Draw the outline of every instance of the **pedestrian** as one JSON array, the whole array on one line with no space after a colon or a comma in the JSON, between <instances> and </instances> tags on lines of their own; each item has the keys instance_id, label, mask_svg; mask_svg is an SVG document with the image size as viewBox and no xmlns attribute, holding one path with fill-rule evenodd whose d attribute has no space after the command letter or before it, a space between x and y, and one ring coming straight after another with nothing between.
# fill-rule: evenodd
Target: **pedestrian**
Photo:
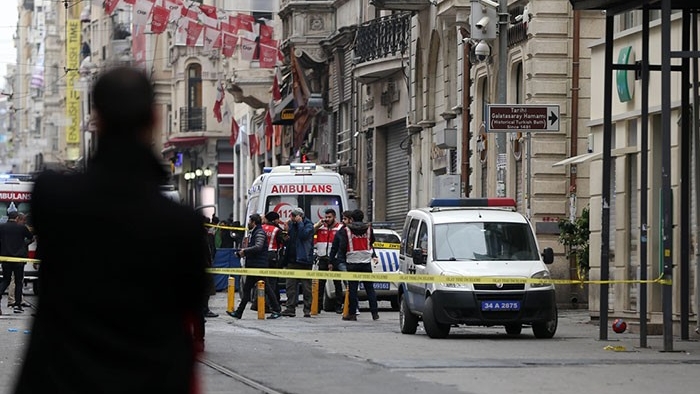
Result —
<instances>
[{"instance_id":1,"label":"pedestrian","mask_svg":"<svg viewBox=\"0 0 700 394\"><path fill-rule=\"evenodd\" d=\"M210 297L216 294L216 289L214 281L214 274L207 274L206 284L202 302L202 313L205 318L214 318L220 316L209 309L209 305ZM205 255L206 261L206 268L212 268L216 253L216 232L217 228L209 226L206 232L206 242L207 246ZM213 214L210 224L210 219L205 216L203 216L204 225L211 224L218 225L218 218Z\"/></svg>"},{"instance_id":2,"label":"pedestrian","mask_svg":"<svg viewBox=\"0 0 700 394\"><path fill-rule=\"evenodd\" d=\"M153 85L144 72L136 69L120 67L107 70L95 81L91 95L98 146L84 173L60 174L49 171L39 174L33 189L31 208L41 264L41 291L24 361L16 383L15 394L74 393L152 393L191 394L196 388L194 327L201 310L201 299L205 286L205 230L200 216L191 209L170 200L159 190L168 177L153 149L156 115Z\"/></svg>"},{"instance_id":3,"label":"pedestrian","mask_svg":"<svg viewBox=\"0 0 700 394\"><path fill-rule=\"evenodd\" d=\"M336 210L329 208L324 211L324 218L314 224L315 234L314 240L318 264L318 269L323 271L334 270L339 270L339 266L330 259L330 252L333 240L337 231L344 225L336 221ZM341 281L333 281L335 293L334 301L336 313L342 313L343 307L343 294ZM318 305L323 309L325 292L326 279L319 280L318 297Z\"/></svg>"},{"instance_id":4,"label":"pedestrian","mask_svg":"<svg viewBox=\"0 0 700 394\"><path fill-rule=\"evenodd\" d=\"M297 207L292 210L290 214L291 218L286 224L286 231L288 231L288 237L285 255L287 269L298 270L311 270L313 266L313 223L304 216L304 212L302 208ZM304 317L311 317L311 308L312 288L311 279L286 278L286 288L287 300L285 309L282 313L283 316L293 317L296 316L296 309L298 297L298 290L299 284L301 284L303 293L303 307Z\"/></svg>"},{"instance_id":5,"label":"pedestrian","mask_svg":"<svg viewBox=\"0 0 700 394\"><path fill-rule=\"evenodd\" d=\"M23 293L21 290L19 293L22 297L17 301L15 298L16 287L15 285L14 272L11 277L10 285L7 290L8 296L8 308L12 308L16 302L23 308L31 307L31 305L24 301ZM18 212L18 215L16 221L19 224L26 226L27 219L25 213ZM29 246L30 242L25 245L26 251L26 255L29 256ZM8 207L8 213L10 210Z\"/></svg>"},{"instance_id":6,"label":"pedestrian","mask_svg":"<svg viewBox=\"0 0 700 394\"><path fill-rule=\"evenodd\" d=\"M233 248L241 248L244 237L244 231L240 228L242 228L241 222L237 220L236 220L232 222L232 227L236 229L231 231L231 236L233 240Z\"/></svg>"},{"instance_id":7,"label":"pedestrian","mask_svg":"<svg viewBox=\"0 0 700 394\"><path fill-rule=\"evenodd\" d=\"M246 268L269 268L267 251L268 247L267 236L262 226L262 217L258 214L251 214L248 222L249 238L247 247L238 251L236 255L240 258L246 257L245 264ZM281 309L276 296L272 287L267 285L266 277L256 276L247 276L243 287L242 298L237 308L234 312L227 312L232 318L241 319L246 306L251 299L251 290L256 287L258 281L263 280L266 284L265 291L270 303L270 308L272 312L267 319L275 319L280 317Z\"/></svg>"},{"instance_id":8,"label":"pedestrian","mask_svg":"<svg viewBox=\"0 0 700 394\"><path fill-rule=\"evenodd\" d=\"M364 213L358 209L353 211L351 217L346 220L347 224L343 229L337 232L338 245L337 260L345 262L347 267L348 272L372 273L372 260L377 258L372 246L374 242L374 234L369 224L361 222L364 218ZM358 300L357 292L359 281L348 281L349 293L349 312L347 316L343 316L342 320L357 320ZM362 281L364 287L367 295L373 320L379 320L378 309L378 305L375 290L371 281Z\"/></svg>"},{"instance_id":9,"label":"pedestrian","mask_svg":"<svg viewBox=\"0 0 700 394\"><path fill-rule=\"evenodd\" d=\"M220 223L225 227L220 229L221 239L220 249L232 249L234 246L233 234L230 228L232 225L232 221L230 218Z\"/></svg>"},{"instance_id":10,"label":"pedestrian","mask_svg":"<svg viewBox=\"0 0 700 394\"><path fill-rule=\"evenodd\" d=\"M17 220L19 214L16 210L8 213L8 219L6 223L0 224L0 256L14 258L28 258L28 245L32 242L34 237L25 224L18 223ZM2 281L0 281L0 306L2 295L10 285L13 275L15 284L14 293L14 302L13 307L14 313L22 313L22 294L24 274L24 262L16 262L2 261L1 265L2 269Z\"/></svg>"}]
</instances>

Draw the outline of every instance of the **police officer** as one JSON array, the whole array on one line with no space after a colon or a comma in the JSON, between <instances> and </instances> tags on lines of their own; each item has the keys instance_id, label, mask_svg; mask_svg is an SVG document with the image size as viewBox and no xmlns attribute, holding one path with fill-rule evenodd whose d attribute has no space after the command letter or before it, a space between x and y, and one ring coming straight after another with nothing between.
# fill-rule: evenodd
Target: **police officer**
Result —
<instances>
[{"instance_id":1,"label":"police officer","mask_svg":"<svg viewBox=\"0 0 700 394\"><path fill-rule=\"evenodd\" d=\"M343 225L336 221L336 211L331 208L325 210L323 219L319 220L314 226L315 232L315 237L314 241L318 260L318 270L339 270L338 264L331 261L330 254L332 243L337 232ZM335 293L335 309L336 313L342 313L343 307L343 296L342 285L340 281L334 281ZM318 296L319 306L323 307L326 281L324 278L319 281Z\"/></svg>"}]
</instances>

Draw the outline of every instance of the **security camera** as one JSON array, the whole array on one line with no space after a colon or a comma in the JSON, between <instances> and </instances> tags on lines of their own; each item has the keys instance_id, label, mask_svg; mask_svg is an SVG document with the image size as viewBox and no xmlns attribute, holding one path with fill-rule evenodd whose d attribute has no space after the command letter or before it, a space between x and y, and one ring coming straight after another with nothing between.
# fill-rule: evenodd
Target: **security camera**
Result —
<instances>
[{"instance_id":1,"label":"security camera","mask_svg":"<svg viewBox=\"0 0 700 394\"><path fill-rule=\"evenodd\" d=\"M475 26L479 29L483 29L488 25L489 21L490 20L488 16L483 16L483 17L479 19Z\"/></svg>"},{"instance_id":2,"label":"security camera","mask_svg":"<svg viewBox=\"0 0 700 394\"><path fill-rule=\"evenodd\" d=\"M478 61L481 62L487 60L491 53L491 51L490 47L486 42L482 40L476 46L474 50L474 52Z\"/></svg>"}]
</instances>

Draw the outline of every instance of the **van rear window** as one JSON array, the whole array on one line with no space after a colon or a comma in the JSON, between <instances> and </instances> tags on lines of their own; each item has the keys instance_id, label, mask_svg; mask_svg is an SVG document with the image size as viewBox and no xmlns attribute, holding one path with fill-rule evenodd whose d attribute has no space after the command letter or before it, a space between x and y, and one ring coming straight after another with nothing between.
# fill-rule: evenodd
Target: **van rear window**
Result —
<instances>
[{"instance_id":1,"label":"van rear window","mask_svg":"<svg viewBox=\"0 0 700 394\"><path fill-rule=\"evenodd\" d=\"M539 255L531 228L527 223L471 222L473 223L456 223L440 224L435 226L435 259L444 261L465 260L492 261L517 260L529 261L539 260Z\"/></svg>"}]
</instances>

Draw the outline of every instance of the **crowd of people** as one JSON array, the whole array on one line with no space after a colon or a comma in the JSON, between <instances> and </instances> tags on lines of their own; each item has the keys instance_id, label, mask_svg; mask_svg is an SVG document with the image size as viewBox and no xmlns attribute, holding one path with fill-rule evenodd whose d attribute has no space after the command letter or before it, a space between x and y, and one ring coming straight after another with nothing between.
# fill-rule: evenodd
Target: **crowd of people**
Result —
<instances>
[{"instance_id":1,"label":"crowd of people","mask_svg":"<svg viewBox=\"0 0 700 394\"><path fill-rule=\"evenodd\" d=\"M242 243L237 255L245 259L245 267L250 268L283 268L295 270L310 270L314 269L335 271L372 272L372 263L377 257L372 246L374 242L374 234L369 223L363 222L364 214L361 210L343 211L340 223L336 217L336 211L330 208L325 211L322 219L315 223L307 218L302 208L297 207L292 210L288 222L280 221L280 217L274 210L262 216L256 213L249 216L247 225L248 237ZM281 316L296 317L300 287L302 294L302 311L304 317L311 317L312 297L312 279L286 278L285 282L286 302L282 303L277 288L277 279L252 276L248 276L243 287L242 298L236 310L227 312L233 318L240 319L247 305L252 300L251 293L260 279L265 282L266 299L269 306L269 319L276 319ZM342 315L343 320L356 321L358 313L358 281L348 281L349 302L344 315L344 294L341 281L334 281L335 312ZM379 319L377 298L372 282L363 282L373 320ZM326 280L320 280L317 293L318 305L324 305ZM224 238L233 236L222 231L220 237ZM254 302L252 310L257 306Z\"/></svg>"}]
</instances>

